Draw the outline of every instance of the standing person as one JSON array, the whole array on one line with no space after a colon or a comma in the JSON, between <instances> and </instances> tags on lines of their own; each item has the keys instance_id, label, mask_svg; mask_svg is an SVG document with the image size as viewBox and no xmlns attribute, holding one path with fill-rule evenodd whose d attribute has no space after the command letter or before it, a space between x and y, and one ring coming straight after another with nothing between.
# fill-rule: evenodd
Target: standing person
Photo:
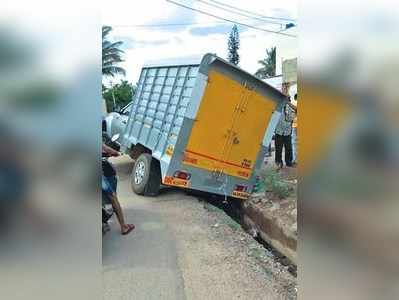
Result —
<instances>
[{"instance_id":1,"label":"standing person","mask_svg":"<svg viewBox=\"0 0 399 300\"><path fill-rule=\"evenodd\" d=\"M292 160L292 164L295 165L297 164L297 93L295 93L294 98L291 102L295 111L295 117L293 121L292 130L292 155L293 159Z\"/></svg>"},{"instance_id":2,"label":"standing person","mask_svg":"<svg viewBox=\"0 0 399 300\"><path fill-rule=\"evenodd\" d=\"M116 192L116 187L117 183L116 178L116 174L112 167L108 165L103 163L102 172L103 170L102 179L102 192L107 200L109 200L116 214L120 227L122 235L126 235L132 231L136 226L132 224L126 224L125 221L123 212L119 201ZM111 156L120 156L119 152L109 147L103 143L102 146L102 152Z\"/></svg>"},{"instance_id":3,"label":"standing person","mask_svg":"<svg viewBox=\"0 0 399 300\"><path fill-rule=\"evenodd\" d=\"M292 131L292 124L295 117L295 110L292 104L288 102L284 107L279 121L276 127L275 134L275 161L279 168L283 168L282 153L283 147L285 152L285 163L287 167L292 167L292 143L291 139Z\"/></svg>"}]
</instances>

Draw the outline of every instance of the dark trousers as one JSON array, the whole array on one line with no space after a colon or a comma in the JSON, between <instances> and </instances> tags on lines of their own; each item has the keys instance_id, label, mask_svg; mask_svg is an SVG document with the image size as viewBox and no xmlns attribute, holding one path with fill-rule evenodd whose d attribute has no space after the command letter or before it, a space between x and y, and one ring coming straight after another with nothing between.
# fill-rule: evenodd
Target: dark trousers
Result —
<instances>
[{"instance_id":1,"label":"dark trousers","mask_svg":"<svg viewBox=\"0 0 399 300\"><path fill-rule=\"evenodd\" d=\"M282 158L282 152L284 146L285 152L285 163L288 167L292 165L292 146L291 135L286 136L275 134L275 160L276 164L281 164L283 163Z\"/></svg>"}]
</instances>

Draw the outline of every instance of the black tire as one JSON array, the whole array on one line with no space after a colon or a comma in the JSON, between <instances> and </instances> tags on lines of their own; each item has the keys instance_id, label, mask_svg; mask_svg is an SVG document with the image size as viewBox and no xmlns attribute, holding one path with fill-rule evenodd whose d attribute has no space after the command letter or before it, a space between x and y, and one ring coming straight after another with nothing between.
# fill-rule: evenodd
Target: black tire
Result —
<instances>
[{"instance_id":1,"label":"black tire","mask_svg":"<svg viewBox=\"0 0 399 300\"><path fill-rule=\"evenodd\" d=\"M160 167L159 162L155 159L148 153L143 153L136 159L131 176L131 185L132 189L135 193L139 195L154 196L158 195L160 189L161 183L161 178Z\"/></svg>"}]
</instances>

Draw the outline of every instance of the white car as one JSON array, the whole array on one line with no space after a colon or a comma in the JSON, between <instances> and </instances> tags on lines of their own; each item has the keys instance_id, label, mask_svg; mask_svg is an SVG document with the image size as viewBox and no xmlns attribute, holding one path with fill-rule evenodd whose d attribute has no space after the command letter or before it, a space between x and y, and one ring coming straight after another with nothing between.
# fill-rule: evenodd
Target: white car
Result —
<instances>
[{"instance_id":1,"label":"white car","mask_svg":"<svg viewBox=\"0 0 399 300\"><path fill-rule=\"evenodd\" d=\"M114 136L119 133L119 139L115 141L120 144L120 139L127 124L127 120L128 120L130 114L130 110L132 106L132 102L129 103L129 104L124 107L118 112L112 112L110 113L104 118L102 126L102 130L106 132L110 137Z\"/></svg>"}]
</instances>

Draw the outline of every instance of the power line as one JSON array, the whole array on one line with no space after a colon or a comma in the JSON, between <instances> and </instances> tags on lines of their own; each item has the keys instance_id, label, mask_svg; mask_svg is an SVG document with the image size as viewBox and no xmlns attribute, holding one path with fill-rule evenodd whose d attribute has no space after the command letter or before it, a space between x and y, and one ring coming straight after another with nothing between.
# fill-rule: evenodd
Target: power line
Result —
<instances>
[{"instance_id":1,"label":"power line","mask_svg":"<svg viewBox=\"0 0 399 300\"><path fill-rule=\"evenodd\" d=\"M254 29L266 32L278 34L291 37L296 37L295 35L279 32L274 31L261 28L257 27L247 24L228 19L218 16L212 14L204 11L200 10L175 2L171 0L166 0L166 1L185 8L190 10L198 12L212 17L223 20L230 23L237 24L248 27Z\"/></svg>"},{"instance_id":2,"label":"power line","mask_svg":"<svg viewBox=\"0 0 399 300\"><path fill-rule=\"evenodd\" d=\"M262 18L265 18L279 20L291 22L296 22L296 20L295 19L287 18L275 17L267 16L246 10L218 1L214 0L208 0L210 1L220 5L222 5L236 10L248 13L253 15L258 16Z\"/></svg>"},{"instance_id":3,"label":"power line","mask_svg":"<svg viewBox=\"0 0 399 300\"><path fill-rule=\"evenodd\" d=\"M119 25L110 25L113 27L141 27L145 28L150 27L172 27L177 26L175 27L182 26L198 25L217 24L223 24L223 22L215 22L211 23L188 23L170 24L141 24L123 25L125 24Z\"/></svg>"},{"instance_id":4,"label":"power line","mask_svg":"<svg viewBox=\"0 0 399 300\"><path fill-rule=\"evenodd\" d=\"M111 25L109 26L116 27L157 27L182 26L201 25L223 24L227 23L225 22L227 21L222 21L218 22L216 21L214 22L203 22L183 23L178 23L150 24L130 24L132 25L126 24L117 24ZM245 18L246 21L249 18Z\"/></svg>"},{"instance_id":5,"label":"power line","mask_svg":"<svg viewBox=\"0 0 399 300\"><path fill-rule=\"evenodd\" d=\"M204 4L210 6L215 7L218 9L219 9L239 15L247 17L253 19L259 20L263 22L272 23L270 24L284 25L286 22L287 21L283 22L282 21L278 22L275 21L265 20L265 18L262 18L251 16L250 15L235 11L219 5L217 4L213 4L203 0L194 0L196 1Z\"/></svg>"}]
</instances>

